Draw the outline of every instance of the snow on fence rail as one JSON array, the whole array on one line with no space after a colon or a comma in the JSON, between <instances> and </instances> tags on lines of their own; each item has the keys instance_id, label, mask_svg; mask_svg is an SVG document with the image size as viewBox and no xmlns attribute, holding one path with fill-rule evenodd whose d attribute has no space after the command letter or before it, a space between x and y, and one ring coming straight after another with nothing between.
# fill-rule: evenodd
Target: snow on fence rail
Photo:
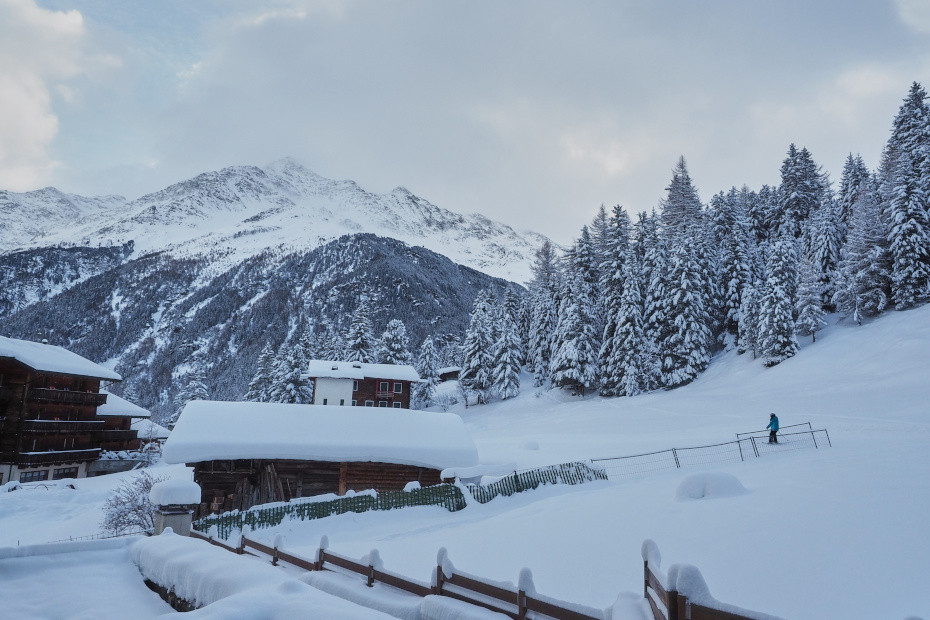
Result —
<instances>
[{"instance_id":1,"label":"snow on fence rail","mask_svg":"<svg viewBox=\"0 0 930 620\"><path fill-rule=\"evenodd\" d=\"M446 483L429 487L400 491L368 492L326 501L299 501L275 506L257 507L242 511L233 511L219 515L203 517L194 523L192 527L203 532L216 525L218 537L226 539L235 531L240 531L247 525L251 530L279 525L285 518L308 520L349 512L362 512L416 506L442 506L452 512L463 509L467 504L461 486ZM604 471L585 462L573 462L516 472L487 485L469 485L465 487L473 498L483 504L500 495L508 496L520 492L534 489L545 484L579 484L596 480L607 480L607 475Z\"/></svg>"},{"instance_id":2,"label":"snow on fence rail","mask_svg":"<svg viewBox=\"0 0 930 620\"><path fill-rule=\"evenodd\" d=\"M778 444L768 444L768 431L739 434L750 436L740 438L734 441L702 446L670 449L656 452L620 457L593 459L594 467L605 470L608 479L615 480L623 477L713 463L736 462L784 451L832 446L826 429L812 430L778 434Z\"/></svg>"},{"instance_id":3,"label":"snow on fence rail","mask_svg":"<svg viewBox=\"0 0 930 620\"><path fill-rule=\"evenodd\" d=\"M328 551L327 537L323 537L313 560L279 549L279 538L272 547L241 536L239 545L235 547L193 530L190 535L238 554L256 555L250 549L270 558L272 565L284 563L309 571L330 571L360 575L369 588L378 582L420 597L435 595L448 597L503 614L516 620L545 617L566 620L604 620L607 616L604 610L545 597L536 592L530 571L525 569L521 572L518 587L509 582L495 582L457 571L449 559L444 548L438 551L436 569L428 583L415 580L384 570L377 552L373 551L360 562Z\"/></svg>"}]
</instances>

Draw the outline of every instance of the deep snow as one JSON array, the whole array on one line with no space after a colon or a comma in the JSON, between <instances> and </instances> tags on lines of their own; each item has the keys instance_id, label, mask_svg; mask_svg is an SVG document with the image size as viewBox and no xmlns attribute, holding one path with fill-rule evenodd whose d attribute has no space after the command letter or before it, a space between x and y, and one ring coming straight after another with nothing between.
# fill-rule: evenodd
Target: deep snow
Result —
<instances>
[{"instance_id":1,"label":"deep snow","mask_svg":"<svg viewBox=\"0 0 930 620\"><path fill-rule=\"evenodd\" d=\"M768 454L748 461L637 475L623 481L548 487L450 513L440 508L413 508L380 513L348 514L252 532L251 536L269 543L282 534L285 548L310 556L326 534L333 552L358 559L377 548L386 569L426 582L434 570L437 550L443 546L458 569L493 580L517 582L523 566L532 569L535 586L544 595L602 608L613 605L621 592L640 592L642 579L641 545L646 538L656 541L666 566L684 562L699 567L711 595L726 603L786 618L881 618L930 617L925 585L930 575L930 543L925 524L930 507L930 461L925 457L929 433L930 306L888 315L861 327L840 323L820 333L816 345L805 345L796 357L769 370L752 360L729 352L717 357L706 374L684 388L629 398L571 397L559 391L538 391L527 384L519 398L480 407L452 407L465 421L485 465L512 463L524 467L595 457L617 456L733 440L737 432L763 429L772 410L784 425L807 421L829 430L833 448ZM22 490L0 495L0 544L60 539L69 528L63 517L71 516L71 532L84 535L115 476L78 482L78 490ZM681 488L704 482L704 497L682 501ZM615 618L638 617L626 597L618 603ZM184 478L188 470L176 466L159 470ZM747 491L737 494L733 478Z\"/></svg>"}]
</instances>

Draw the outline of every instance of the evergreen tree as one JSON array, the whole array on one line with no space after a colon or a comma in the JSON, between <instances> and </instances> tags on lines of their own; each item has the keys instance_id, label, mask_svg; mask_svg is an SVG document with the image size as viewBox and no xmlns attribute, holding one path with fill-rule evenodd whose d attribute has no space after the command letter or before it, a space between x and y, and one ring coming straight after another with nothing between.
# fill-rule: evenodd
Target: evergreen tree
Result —
<instances>
[{"instance_id":1,"label":"evergreen tree","mask_svg":"<svg viewBox=\"0 0 930 620\"><path fill-rule=\"evenodd\" d=\"M743 289L753 281L752 233L740 194L734 188L725 197L721 192L711 200L711 208L714 230L714 237L717 249L718 279L717 285L720 327L726 339L733 341L738 336Z\"/></svg>"},{"instance_id":2,"label":"evergreen tree","mask_svg":"<svg viewBox=\"0 0 930 620\"><path fill-rule=\"evenodd\" d=\"M663 226L670 239L675 237L700 221L702 214L702 205L687 169L685 158L681 156L673 169L671 182L667 188L667 197L662 201L661 208Z\"/></svg>"},{"instance_id":3,"label":"evergreen tree","mask_svg":"<svg viewBox=\"0 0 930 620\"><path fill-rule=\"evenodd\" d=\"M774 241L766 266L767 278L760 303L760 325L759 332L760 350L766 366L773 366L795 355L798 350L798 343L796 338L794 313L797 297L797 255L791 237Z\"/></svg>"},{"instance_id":4,"label":"evergreen tree","mask_svg":"<svg viewBox=\"0 0 930 620\"><path fill-rule=\"evenodd\" d=\"M605 257L601 265L601 277L600 281L601 303L599 311L603 317L604 325L599 353L599 362L601 378L600 395L611 396L618 394L619 386L618 380L619 372L611 363L617 358L614 351L618 345L615 337L625 279L627 274L626 266L630 252L630 222L626 213L620 206L616 206L605 230L603 243Z\"/></svg>"},{"instance_id":5,"label":"evergreen tree","mask_svg":"<svg viewBox=\"0 0 930 620\"><path fill-rule=\"evenodd\" d=\"M519 394L520 381L519 377L520 367L519 351L520 345L514 322L505 317L501 330L501 335L494 348L494 362L493 381L494 387L501 399L505 400Z\"/></svg>"},{"instance_id":6,"label":"evergreen tree","mask_svg":"<svg viewBox=\"0 0 930 620\"><path fill-rule=\"evenodd\" d=\"M820 206L824 192L823 178L809 151L805 147L798 151L795 145L791 144L781 169L781 184L779 188L779 201L776 218L778 235L782 237L788 236L801 239L804 230L804 224L808 219Z\"/></svg>"},{"instance_id":7,"label":"evergreen tree","mask_svg":"<svg viewBox=\"0 0 930 620\"><path fill-rule=\"evenodd\" d=\"M760 346L759 334L760 319L758 293L755 285L749 284L742 290L738 329L737 352L741 354L751 351L754 360L758 355Z\"/></svg>"},{"instance_id":8,"label":"evergreen tree","mask_svg":"<svg viewBox=\"0 0 930 620\"><path fill-rule=\"evenodd\" d=\"M394 319L389 321L383 334L382 333L379 362L387 364L408 365L412 363L412 355L408 349L409 341L405 327L402 321L398 319Z\"/></svg>"},{"instance_id":9,"label":"evergreen tree","mask_svg":"<svg viewBox=\"0 0 930 620\"><path fill-rule=\"evenodd\" d=\"M374 362L377 344L372 327L370 303L367 297L363 297L358 304L345 339L345 355L347 360L368 363Z\"/></svg>"},{"instance_id":10,"label":"evergreen tree","mask_svg":"<svg viewBox=\"0 0 930 620\"><path fill-rule=\"evenodd\" d=\"M256 371L249 385L248 391L245 396L245 400L256 402L263 402L267 400L268 393L273 381L274 360L275 356L274 351L269 343L262 350L258 358Z\"/></svg>"},{"instance_id":11,"label":"evergreen tree","mask_svg":"<svg viewBox=\"0 0 930 620\"><path fill-rule=\"evenodd\" d=\"M822 307L823 293L823 284L818 266L814 265L810 260L805 260L801 266L801 279L798 294L798 298L796 330L800 335L810 335L814 343L816 339L816 332L820 330L826 325L825 314Z\"/></svg>"},{"instance_id":12,"label":"evergreen tree","mask_svg":"<svg viewBox=\"0 0 930 620\"><path fill-rule=\"evenodd\" d=\"M853 207L860 197L864 183L868 183L870 174L860 155L854 157L851 152L845 161L840 183L838 202L838 214L842 236L844 241L853 212Z\"/></svg>"},{"instance_id":13,"label":"evergreen tree","mask_svg":"<svg viewBox=\"0 0 930 620\"><path fill-rule=\"evenodd\" d=\"M414 386L415 401L418 408L425 408L431 406L435 395L436 387L439 383L439 361L432 338L427 337L422 344L419 351L415 367L422 381Z\"/></svg>"},{"instance_id":14,"label":"evergreen tree","mask_svg":"<svg viewBox=\"0 0 930 620\"><path fill-rule=\"evenodd\" d=\"M889 304L891 285L891 260L888 239L888 227L882 215L877 188L863 191L853 206L845 245L842 251L834 302L838 311L850 316L860 325L865 317L879 315Z\"/></svg>"},{"instance_id":15,"label":"evergreen tree","mask_svg":"<svg viewBox=\"0 0 930 620\"><path fill-rule=\"evenodd\" d=\"M186 377L185 387L179 391L175 398L175 413L169 418L168 423L169 428L173 428L187 403L193 400L209 400L210 397L203 371L195 367Z\"/></svg>"},{"instance_id":16,"label":"evergreen tree","mask_svg":"<svg viewBox=\"0 0 930 620\"><path fill-rule=\"evenodd\" d=\"M661 353L661 368L663 383L666 387L673 387L690 382L707 367L710 360L711 331L708 325L705 304L705 289L698 254L697 241L690 235L684 235L679 241L671 262L668 285L669 302L667 308L670 321L666 326L666 330L660 334L658 342Z\"/></svg>"},{"instance_id":17,"label":"evergreen tree","mask_svg":"<svg viewBox=\"0 0 930 620\"><path fill-rule=\"evenodd\" d=\"M892 298L898 308L907 308L925 302L930 296L930 217L927 212L930 199L930 113L926 101L926 92L915 82L896 119L892 140L896 143L897 157L891 174L889 203L887 207L891 228L889 236L892 260Z\"/></svg>"},{"instance_id":18,"label":"evergreen tree","mask_svg":"<svg viewBox=\"0 0 930 620\"><path fill-rule=\"evenodd\" d=\"M597 364L598 360L597 335L593 327L594 323L593 319L588 313L591 306L586 282L573 272L568 277L564 285L565 291L561 299L558 322L556 330L558 347L554 352L550 366L550 379L553 385L580 391L583 395L585 389L591 389L597 385Z\"/></svg>"},{"instance_id":19,"label":"evergreen tree","mask_svg":"<svg viewBox=\"0 0 930 620\"><path fill-rule=\"evenodd\" d=\"M469 326L462 347L462 365L459 376L459 382L467 397L470 393L476 395L478 404L484 404L488 402L492 385L493 357L493 349L494 345L487 291L482 291L476 299Z\"/></svg>"},{"instance_id":20,"label":"evergreen tree","mask_svg":"<svg viewBox=\"0 0 930 620\"><path fill-rule=\"evenodd\" d=\"M815 277L822 295L820 302L822 308L832 311L836 308L832 302L835 291L836 270L839 262L839 254L843 228L839 218L839 206L832 201L823 205L813 217L811 243L809 257L810 266Z\"/></svg>"},{"instance_id":21,"label":"evergreen tree","mask_svg":"<svg viewBox=\"0 0 930 620\"><path fill-rule=\"evenodd\" d=\"M556 292L559 284L559 274L556 262L555 250L547 239L537 252L531 268L534 277L529 284L531 303L531 319L528 337L528 362L531 366L534 376L534 384L538 387L544 384L549 374L549 363L551 358L553 337L557 310Z\"/></svg>"},{"instance_id":22,"label":"evergreen tree","mask_svg":"<svg viewBox=\"0 0 930 620\"><path fill-rule=\"evenodd\" d=\"M644 344L642 295L638 276L634 263L634 258L631 253L624 266L624 283L617 314L614 339L616 344L612 350L606 366L611 374L610 381L616 387L615 394L625 396L633 396L642 392L648 385L647 359Z\"/></svg>"},{"instance_id":23,"label":"evergreen tree","mask_svg":"<svg viewBox=\"0 0 930 620\"><path fill-rule=\"evenodd\" d=\"M289 347L282 345L275 365L273 382L268 395L268 402L298 404L308 404L312 402L313 396L313 382L307 376L307 367L302 358L302 353L299 346L293 346Z\"/></svg>"},{"instance_id":24,"label":"evergreen tree","mask_svg":"<svg viewBox=\"0 0 930 620\"><path fill-rule=\"evenodd\" d=\"M662 238L658 235L656 215L641 217L638 234L637 251L642 257L640 262L643 281L645 285L644 304L644 349L646 356L646 392L662 386L661 361L664 355L661 345L662 335L669 330L670 317L669 312L670 299L668 293L668 257L667 246Z\"/></svg>"}]
</instances>

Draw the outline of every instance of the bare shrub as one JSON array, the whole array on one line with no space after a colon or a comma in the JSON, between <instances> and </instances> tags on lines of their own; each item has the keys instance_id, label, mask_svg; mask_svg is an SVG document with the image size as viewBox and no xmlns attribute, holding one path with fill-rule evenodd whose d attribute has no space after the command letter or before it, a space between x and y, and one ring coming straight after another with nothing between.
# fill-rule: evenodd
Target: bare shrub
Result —
<instances>
[{"instance_id":1,"label":"bare shrub","mask_svg":"<svg viewBox=\"0 0 930 620\"><path fill-rule=\"evenodd\" d=\"M153 485L162 481L167 480L167 476L154 476L146 471L141 471L135 477L122 481L107 499L104 505L105 516L101 525L103 529L109 533L117 535L129 532L142 531L150 532L154 530L154 514L156 507L149 499L149 493Z\"/></svg>"}]
</instances>

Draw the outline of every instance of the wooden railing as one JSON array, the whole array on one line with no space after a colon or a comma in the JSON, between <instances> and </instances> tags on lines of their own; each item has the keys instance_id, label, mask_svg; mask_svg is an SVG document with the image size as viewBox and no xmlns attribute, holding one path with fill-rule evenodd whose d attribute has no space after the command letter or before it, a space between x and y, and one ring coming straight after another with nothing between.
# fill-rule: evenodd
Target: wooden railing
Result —
<instances>
[{"instance_id":1,"label":"wooden railing","mask_svg":"<svg viewBox=\"0 0 930 620\"><path fill-rule=\"evenodd\" d=\"M37 433L88 433L96 431L103 431L105 424L103 420L89 420L85 421L73 420L24 420L22 428L24 432Z\"/></svg>"},{"instance_id":2,"label":"wooden railing","mask_svg":"<svg viewBox=\"0 0 930 620\"><path fill-rule=\"evenodd\" d=\"M315 561L266 545L242 536L238 546L234 547L192 529L190 535L239 554L257 555L249 549L269 557L274 566L282 562L309 571L330 570L334 567L357 574L364 578L367 586L371 587L378 582L417 596L438 595L445 596L500 613L516 620L547 617L563 620L602 620L605 614L598 610L589 608L589 614L578 610L579 606L542 599L522 589L509 588L472 577L453 572L448 575L448 568L439 564L435 570L434 585L430 586L381 569L372 564L367 564L332 553L323 545L318 549Z\"/></svg>"},{"instance_id":3,"label":"wooden railing","mask_svg":"<svg viewBox=\"0 0 930 620\"><path fill-rule=\"evenodd\" d=\"M101 449L97 448L92 449L72 450L64 450L41 452L34 452L20 453L15 455L16 463L22 465L37 465L61 463L89 461L96 460L99 456Z\"/></svg>"},{"instance_id":4,"label":"wooden railing","mask_svg":"<svg viewBox=\"0 0 930 620\"><path fill-rule=\"evenodd\" d=\"M33 388L29 390L29 400L36 401L63 403L93 406L100 406L106 403L107 397L107 393L85 392L59 389L41 388Z\"/></svg>"}]
</instances>

